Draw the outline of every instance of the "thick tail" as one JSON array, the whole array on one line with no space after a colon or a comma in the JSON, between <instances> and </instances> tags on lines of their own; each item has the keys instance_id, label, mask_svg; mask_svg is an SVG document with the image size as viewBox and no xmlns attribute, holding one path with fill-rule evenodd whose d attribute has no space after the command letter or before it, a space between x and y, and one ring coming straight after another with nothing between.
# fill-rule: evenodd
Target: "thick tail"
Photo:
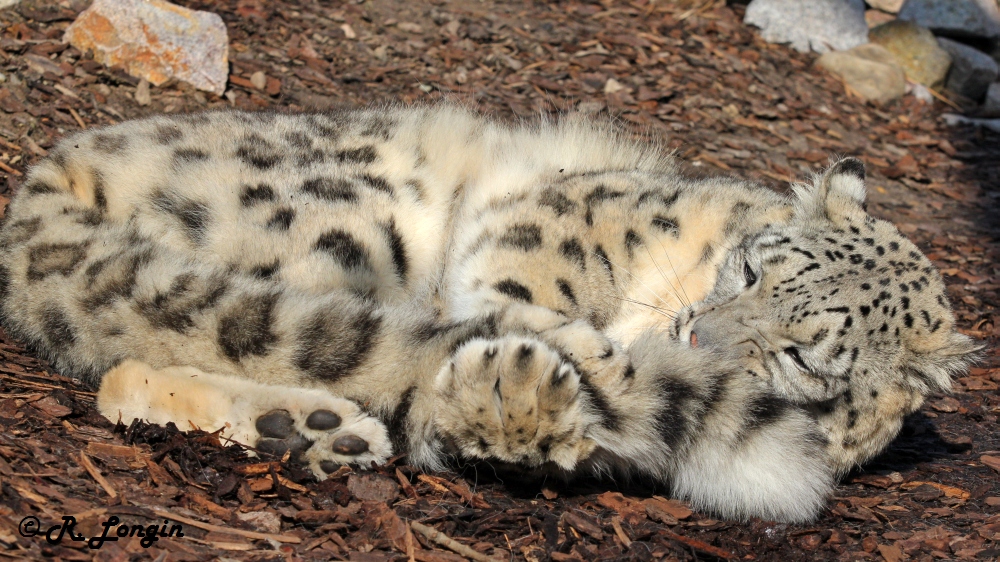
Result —
<instances>
[{"instance_id":1,"label":"thick tail","mask_svg":"<svg viewBox=\"0 0 1000 562\"><path fill-rule=\"evenodd\" d=\"M620 418L617 431L600 430L593 435L602 448L589 462L593 472L623 473L649 477L670 485L674 496L690 500L693 505L727 518L742 519L752 517L793 522L813 520L825 505L836 478L826 450L827 440L812 416L771 393L734 363L713 351L691 348L668 338L665 334L649 333L635 342L630 351L635 369L634 379L619 392L607 394L618 406Z\"/></svg>"}]
</instances>

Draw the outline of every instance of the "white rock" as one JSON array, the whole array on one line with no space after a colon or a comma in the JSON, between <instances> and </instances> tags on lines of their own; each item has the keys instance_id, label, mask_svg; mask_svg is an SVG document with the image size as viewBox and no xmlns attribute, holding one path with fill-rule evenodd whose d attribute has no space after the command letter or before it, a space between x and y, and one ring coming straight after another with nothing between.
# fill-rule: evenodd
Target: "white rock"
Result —
<instances>
[{"instance_id":1,"label":"white rock","mask_svg":"<svg viewBox=\"0 0 1000 562\"><path fill-rule=\"evenodd\" d=\"M914 96L915 98L923 103L933 103L934 99L935 99L930 89L922 84L914 83L908 93Z\"/></svg>"},{"instance_id":2,"label":"white rock","mask_svg":"<svg viewBox=\"0 0 1000 562\"><path fill-rule=\"evenodd\" d=\"M937 35L971 39L991 39L1000 37L1000 10L996 0L907 0L897 15L899 19L913 22L930 29Z\"/></svg>"},{"instance_id":3,"label":"white rock","mask_svg":"<svg viewBox=\"0 0 1000 562\"><path fill-rule=\"evenodd\" d=\"M17 4L20 0L0 0L0 9L4 9L12 6Z\"/></svg>"},{"instance_id":4,"label":"white rock","mask_svg":"<svg viewBox=\"0 0 1000 562\"><path fill-rule=\"evenodd\" d=\"M133 76L147 80L154 85L159 85L174 77L192 84L197 88L222 95L228 78L228 39L225 25L217 14L184 8L162 0L94 0L91 6L79 15L65 32L64 40L82 51L93 51L95 60L109 66L119 65Z\"/></svg>"},{"instance_id":5,"label":"white rock","mask_svg":"<svg viewBox=\"0 0 1000 562\"><path fill-rule=\"evenodd\" d=\"M620 82L613 78L609 78L606 82L603 90L605 94L612 94L625 89L625 87Z\"/></svg>"},{"instance_id":6,"label":"white rock","mask_svg":"<svg viewBox=\"0 0 1000 562\"><path fill-rule=\"evenodd\" d=\"M850 88L867 100L883 103L901 97L906 92L906 82L905 73L887 49L875 44L865 44L846 51L828 52L819 57L816 64L837 76Z\"/></svg>"},{"instance_id":7,"label":"white rock","mask_svg":"<svg viewBox=\"0 0 1000 562\"><path fill-rule=\"evenodd\" d=\"M845 50L866 43L868 39L868 27L864 18L865 5L863 0L753 0L746 9L744 22L761 28L761 35L767 41L777 43L791 43L792 47L801 52L815 51L821 53L833 50Z\"/></svg>"},{"instance_id":8,"label":"white rock","mask_svg":"<svg viewBox=\"0 0 1000 562\"><path fill-rule=\"evenodd\" d=\"M1000 71L996 62L987 54L967 45L945 38L938 38L938 43L952 56L952 65L948 73L945 85L949 89L966 97L975 100L982 99L990 85L996 80Z\"/></svg>"},{"instance_id":9,"label":"white rock","mask_svg":"<svg viewBox=\"0 0 1000 562\"><path fill-rule=\"evenodd\" d=\"M267 78L263 71L256 71L250 76L250 81L254 88L259 90L263 90L267 84Z\"/></svg>"},{"instance_id":10,"label":"white rock","mask_svg":"<svg viewBox=\"0 0 1000 562\"><path fill-rule=\"evenodd\" d=\"M985 128L994 132L1000 133L1000 119L971 118L960 115L947 113L942 115L942 118L948 126L967 125L972 125Z\"/></svg>"}]
</instances>

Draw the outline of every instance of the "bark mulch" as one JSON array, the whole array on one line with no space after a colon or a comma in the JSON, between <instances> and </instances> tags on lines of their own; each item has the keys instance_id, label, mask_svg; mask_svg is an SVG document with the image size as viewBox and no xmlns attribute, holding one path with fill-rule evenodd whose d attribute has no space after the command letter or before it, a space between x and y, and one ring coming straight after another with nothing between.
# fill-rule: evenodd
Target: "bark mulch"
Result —
<instances>
[{"instance_id":1,"label":"bark mulch","mask_svg":"<svg viewBox=\"0 0 1000 562\"><path fill-rule=\"evenodd\" d=\"M963 331L985 342L988 358L956 383L952 395L934 397L908 421L899 440L880 458L844 479L819 521L807 525L722 521L646 491L609 483L525 484L479 472L424 474L407 467L404 457L371 472L343 469L322 483L281 459L252 458L208 433L140 424L114 425L97 415L92 390L57 374L5 335L0 343L0 557L121 560L306 559L443 561L460 559L577 560L608 559L878 560L997 559L1000 555L1000 438L996 430L1000 410L998 198L1000 194L1000 136L971 128L945 128L939 114L954 110L942 100L927 106L909 97L880 108L853 98L839 81L813 68L814 57L765 43L740 23L744 7L714 0L532 3L459 0L329 2L317 0L182 0L179 4L220 13L230 30L231 90L221 99L175 81L136 96L138 81L60 42L59 38L86 1L26 0L0 16L0 209L21 181L25 170L67 133L145 115L225 107L315 109L386 102L409 104L456 98L504 118L522 118L571 109L610 113L638 134L662 139L686 161L691 174L730 172L782 189L826 165L831 155L857 155L868 164L872 212L895 221L943 271ZM92 537L112 515L128 525L182 524L184 537L122 539L95 550L67 538L57 545L18 534L21 518L35 516L45 532L66 514L77 518L76 532Z\"/></svg>"}]
</instances>

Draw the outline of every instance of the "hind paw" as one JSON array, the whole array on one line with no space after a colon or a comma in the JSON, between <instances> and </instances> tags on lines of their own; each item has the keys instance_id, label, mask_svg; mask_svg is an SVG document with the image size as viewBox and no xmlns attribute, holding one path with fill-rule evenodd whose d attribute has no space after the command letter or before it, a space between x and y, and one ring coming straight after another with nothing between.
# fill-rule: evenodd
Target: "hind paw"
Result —
<instances>
[{"instance_id":1,"label":"hind paw","mask_svg":"<svg viewBox=\"0 0 1000 562\"><path fill-rule=\"evenodd\" d=\"M353 402L335 397L319 390L278 389L271 387L266 400L247 407L253 410L240 418L252 421L252 426L236 427L232 439L250 444L260 453L269 453L281 459L287 452L291 459L307 464L315 475L321 479L341 466L349 464L367 467L373 462L380 464L385 462L392 452L386 429L382 423L366 414Z\"/></svg>"}]
</instances>

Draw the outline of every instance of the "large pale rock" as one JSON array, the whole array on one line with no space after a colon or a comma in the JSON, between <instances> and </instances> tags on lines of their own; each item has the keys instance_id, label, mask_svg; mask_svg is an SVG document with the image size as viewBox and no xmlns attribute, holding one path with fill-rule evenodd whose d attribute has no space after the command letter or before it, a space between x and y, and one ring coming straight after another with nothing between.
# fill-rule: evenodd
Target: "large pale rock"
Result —
<instances>
[{"instance_id":1,"label":"large pale rock","mask_svg":"<svg viewBox=\"0 0 1000 562\"><path fill-rule=\"evenodd\" d=\"M867 0L867 4L873 8L894 14L899 12L905 0Z\"/></svg>"},{"instance_id":2,"label":"large pale rock","mask_svg":"<svg viewBox=\"0 0 1000 562\"><path fill-rule=\"evenodd\" d=\"M822 53L832 50L844 50L866 43L868 39L868 30L864 15L865 5L863 0L754 0L747 6L744 22L761 28L761 36L767 41L777 43L789 43L800 52L816 51Z\"/></svg>"},{"instance_id":3,"label":"large pale rock","mask_svg":"<svg viewBox=\"0 0 1000 562\"><path fill-rule=\"evenodd\" d=\"M897 20L874 28L868 33L871 41L884 47L894 56L899 65L903 67L909 80L937 89L943 85L951 63L951 55L940 46L932 33L927 29L916 24Z\"/></svg>"},{"instance_id":4,"label":"large pale rock","mask_svg":"<svg viewBox=\"0 0 1000 562\"><path fill-rule=\"evenodd\" d=\"M1000 71L996 62L988 55L970 46L945 38L938 38L938 43L952 56L952 65L945 84L947 88L970 99L979 100L984 97L991 83L996 80Z\"/></svg>"},{"instance_id":5,"label":"large pale rock","mask_svg":"<svg viewBox=\"0 0 1000 562\"><path fill-rule=\"evenodd\" d=\"M228 40L226 28L218 14L187 9L161 0L94 0L93 4L78 16L65 32L64 40L83 51L93 50L95 60L109 66L119 65L132 75L158 85L173 77L190 83L198 88L221 95L224 91L228 75Z\"/></svg>"},{"instance_id":6,"label":"large pale rock","mask_svg":"<svg viewBox=\"0 0 1000 562\"><path fill-rule=\"evenodd\" d=\"M900 97L906 92L906 82L904 70L897 65L891 53L881 46L874 44L865 44L846 51L828 52L819 57L816 64L842 79L845 84L867 100L881 104Z\"/></svg>"},{"instance_id":7,"label":"large pale rock","mask_svg":"<svg viewBox=\"0 0 1000 562\"><path fill-rule=\"evenodd\" d=\"M899 19L912 22L928 28L938 35L970 39L991 39L1000 37L1000 10L996 0L907 0L897 15Z\"/></svg>"},{"instance_id":8,"label":"large pale rock","mask_svg":"<svg viewBox=\"0 0 1000 562\"><path fill-rule=\"evenodd\" d=\"M18 3L20 1L18 0L0 0L0 9L4 9L12 6Z\"/></svg>"}]
</instances>

